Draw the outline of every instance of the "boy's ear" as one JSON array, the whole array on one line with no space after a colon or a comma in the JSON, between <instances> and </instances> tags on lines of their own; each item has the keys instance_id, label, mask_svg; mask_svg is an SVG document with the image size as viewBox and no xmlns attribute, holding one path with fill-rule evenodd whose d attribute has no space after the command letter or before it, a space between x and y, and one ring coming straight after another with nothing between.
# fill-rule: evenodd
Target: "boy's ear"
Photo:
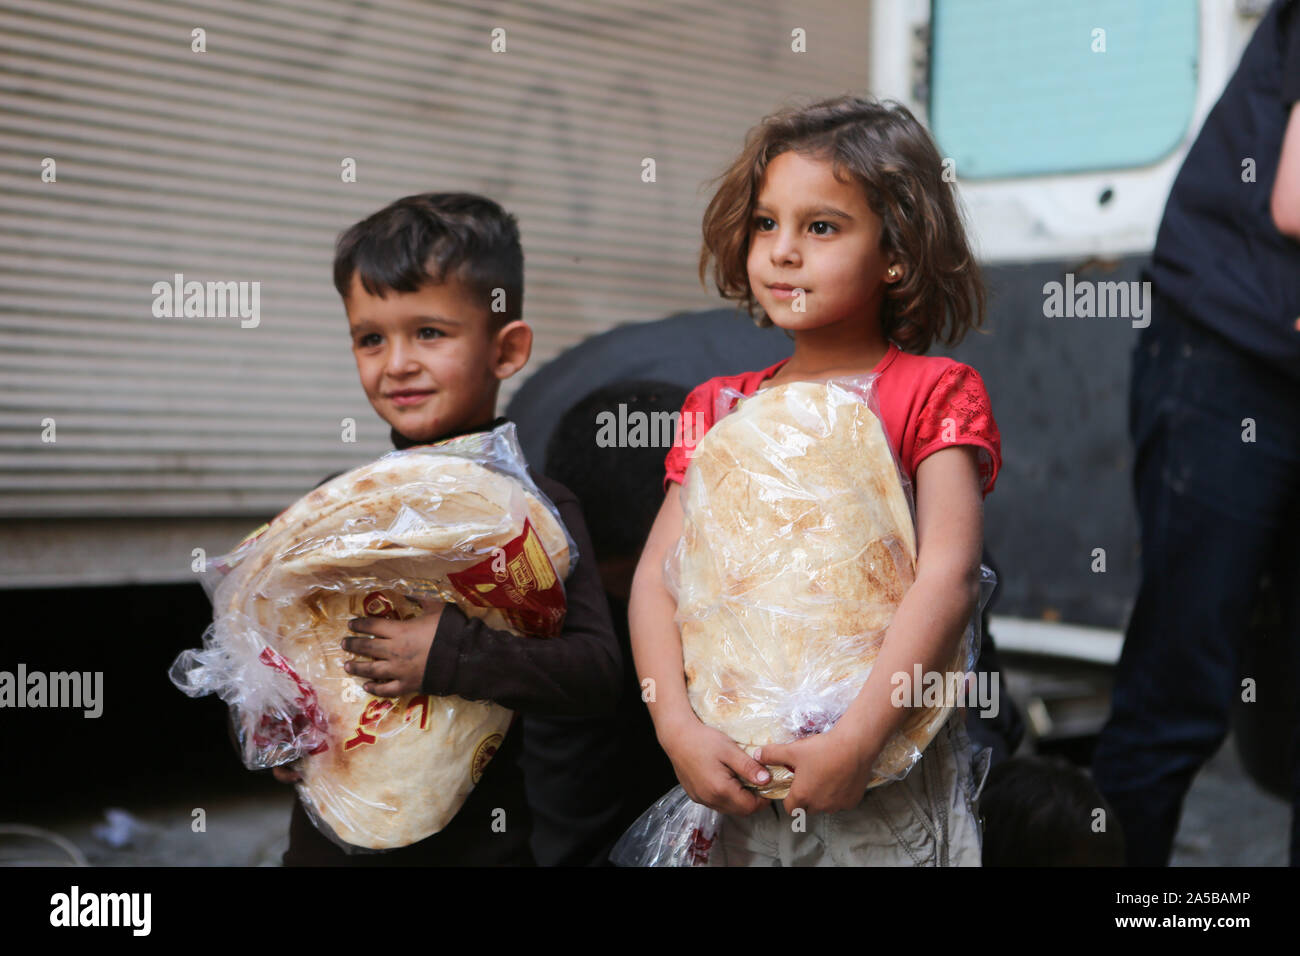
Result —
<instances>
[{"instance_id":1,"label":"boy's ear","mask_svg":"<svg viewBox=\"0 0 1300 956\"><path fill-rule=\"evenodd\" d=\"M507 324L494 335L493 374L501 381L514 375L524 367L530 358L533 339L533 334L530 326L522 320L517 320Z\"/></svg>"}]
</instances>

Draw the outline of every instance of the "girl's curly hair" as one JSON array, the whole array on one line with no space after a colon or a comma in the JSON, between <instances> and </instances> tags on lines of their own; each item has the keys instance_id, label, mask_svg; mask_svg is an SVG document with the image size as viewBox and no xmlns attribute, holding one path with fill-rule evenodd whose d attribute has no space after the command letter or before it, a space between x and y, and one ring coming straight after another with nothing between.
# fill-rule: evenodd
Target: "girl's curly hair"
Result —
<instances>
[{"instance_id":1,"label":"girl's curly hair","mask_svg":"<svg viewBox=\"0 0 1300 956\"><path fill-rule=\"evenodd\" d=\"M699 273L703 283L712 260L712 277L722 297L739 302L753 316L759 306L749 285L747 264L754 208L765 169L776 156L789 151L832 162L836 177L850 176L862 187L872 210L882 219L882 251L897 256L905 268L902 280L887 287L880 315L883 336L911 353L924 354L936 340L952 346L984 320L985 294L982 277L968 242L952 185L943 179L943 162L929 134L903 104L846 95L804 107L789 108L769 116L749 132L743 151L717 181L718 187L704 214ZM764 313L756 320L761 327L773 324Z\"/></svg>"}]
</instances>

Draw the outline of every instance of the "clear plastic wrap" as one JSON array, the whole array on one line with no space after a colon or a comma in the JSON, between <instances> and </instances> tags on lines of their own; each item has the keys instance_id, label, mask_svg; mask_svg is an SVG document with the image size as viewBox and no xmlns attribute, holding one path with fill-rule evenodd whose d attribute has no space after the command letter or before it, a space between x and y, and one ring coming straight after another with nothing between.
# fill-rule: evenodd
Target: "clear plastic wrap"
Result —
<instances>
[{"instance_id":1,"label":"clear plastic wrap","mask_svg":"<svg viewBox=\"0 0 1300 956\"><path fill-rule=\"evenodd\" d=\"M650 867L727 866L726 849L719 840L724 822L724 814L691 800L682 787L672 789L642 814L619 839L610 854L611 862L620 867ZM980 598L964 640L970 640L976 656L982 639L981 626L982 612L996 585L996 577L987 566L981 565ZM785 793L769 795L778 800L787 794L791 776L786 768L776 768L786 775ZM964 710L945 710L946 719L963 719ZM872 786L893 782L885 777L873 777ZM986 764L984 771L976 775L981 782L988 769ZM935 727L935 734L943 725L941 719ZM922 755L919 749L914 753L917 760Z\"/></svg>"},{"instance_id":2,"label":"clear plastic wrap","mask_svg":"<svg viewBox=\"0 0 1300 956\"><path fill-rule=\"evenodd\" d=\"M621 837L611 852L610 859L614 865L622 867L674 867L718 865L720 861L715 846L722 822L722 814L706 806L693 802L679 785L669 791L642 815Z\"/></svg>"},{"instance_id":3,"label":"clear plastic wrap","mask_svg":"<svg viewBox=\"0 0 1300 956\"><path fill-rule=\"evenodd\" d=\"M677 601L687 688L692 707L703 722L727 734L753 755L761 745L791 741L832 728L867 680L896 609L915 577L915 524L909 484L900 471L878 413L874 374L771 386L736 402L736 393L721 395L718 420L696 447L683 484L683 537L666 562L666 580ZM869 787L905 777L952 711L956 689L972 669L978 652L980 612L993 588L993 573L984 567L980 599L970 625L939 678L946 693L936 706L918 706L878 756ZM772 766L773 781L756 792L777 800L787 795L793 774L788 768ZM935 698L909 686L907 703Z\"/></svg>"},{"instance_id":4,"label":"clear plastic wrap","mask_svg":"<svg viewBox=\"0 0 1300 956\"><path fill-rule=\"evenodd\" d=\"M395 698L374 697L362 689L367 679L346 674L341 640L352 635L348 621L361 616L407 619L424 615L420 597L454 603L468 615L527 639L558 635L566 611L563 582L579 555L557 511L529 477L510 422L494 430L395 452L319 486L222 558L212 560L203 582L214 606L214 620L204 636L204 649L182 652L171 669L172 682L191 697L215 693L230 705L243 761L251 770L292 763L304 778L297 786L304 806L320 830L348 850L384 850L407 845L440 831L457 812L508 732L513 712L492 702L416 694Z\"/></svg>"}]
</instances>

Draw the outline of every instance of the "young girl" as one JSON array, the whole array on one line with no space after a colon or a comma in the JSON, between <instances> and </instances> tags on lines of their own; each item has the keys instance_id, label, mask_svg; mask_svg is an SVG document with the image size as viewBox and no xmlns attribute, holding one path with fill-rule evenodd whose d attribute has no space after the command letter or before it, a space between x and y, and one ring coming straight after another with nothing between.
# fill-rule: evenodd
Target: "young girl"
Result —
<instances>
[{"instance_id":1,"label":"young girl","mask_svg":"<svg viewBox=\"0 0 1300 956\"><path fill-rule=\"evenodd\" d=\"M655 680L650 708L657 735L690 798L725 813L717 856L729 864L772 865L854 864L979 865L981 836L975 808L978 791L962 709L955 711L904 780L865 790L876 757L910 713L890 702L890 675L940 672L948 665L978 602L983 498L992 489L1000 463L1000 439L982 380L972 368L948 359L920 357L936 339L952 345L983 320L983 288L940 157L927 132L903 106L845 96L765 118L723 177L704 217L701 279L710 264L718 290L794 338L793 356L765 370L709 380L691 392L683 407L683 419L697 425L667 457L666 496L637 567L628 611L638 676ZM915 489L918 552L915 581L898 607L868 681L833 729L786 744L765 746L754 760L726 735L701 723L688 703L675 601L664 584L663 559L682 534L680 488L692 450L714 418L714 399L725 386L747 395L764 386L874 371L882 421L896 458ZM761 799L744 785L768 782L766 764L792 767L795 781L784 802Z\"/></svg>"}]
</instances>

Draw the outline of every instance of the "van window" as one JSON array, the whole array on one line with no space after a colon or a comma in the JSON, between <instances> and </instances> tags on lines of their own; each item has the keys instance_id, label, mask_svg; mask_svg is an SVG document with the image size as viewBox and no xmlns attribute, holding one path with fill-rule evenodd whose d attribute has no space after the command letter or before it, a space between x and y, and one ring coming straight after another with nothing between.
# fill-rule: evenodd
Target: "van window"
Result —
<instances>
[{"instance_id":1,"label":"van window","mask_svg":"<svg viewBox=\"0 0 1300 956\"><path fill-rule=\"evenodd\" d=\"M1185 0L1091 0L1086 4L1021 0L932 0L929 113L932 131L944 157L954 159L956 176L963 179L1022 177L1142 166L1155 163L1176 148L1193 118L1197 80L1199 4Z\"/></svg>"}]
</instances>

